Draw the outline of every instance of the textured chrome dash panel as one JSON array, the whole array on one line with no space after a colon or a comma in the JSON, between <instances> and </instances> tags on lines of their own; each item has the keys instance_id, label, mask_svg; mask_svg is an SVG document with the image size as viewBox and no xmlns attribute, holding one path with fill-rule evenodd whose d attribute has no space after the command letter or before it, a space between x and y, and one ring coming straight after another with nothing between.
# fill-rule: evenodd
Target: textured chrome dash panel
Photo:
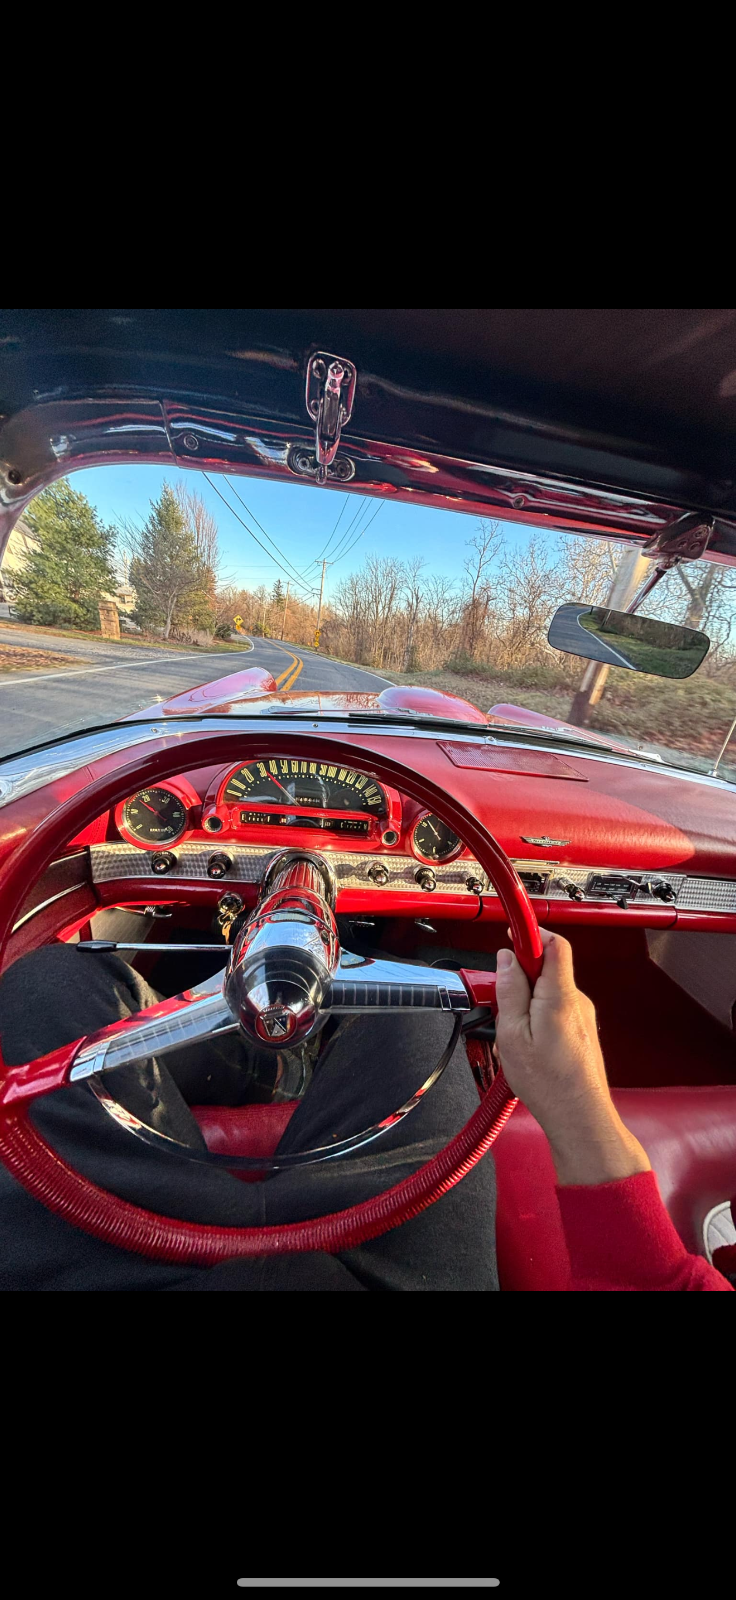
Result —
<instances>
[{"instance_id":1,"label":"textured chrome dash panel","mask_svg":"<svg viewBox=\"0 0 736 1600\"><path fill-rule=\"evenodd\" d=\"M220 883L260 883L266 863L284 847L244 846L221 842L218 837L211 844L185 843L169 852L176 856L176 867L161 878L161 885L195 881L208 884L207 863L212 854L223 852L231 857L234 865ZM373 890L379 896L383 889L420 891L415 876L422 864L412 856L331 851L323 852L333 868L339 888ZM104 844L90 847L93 882L102 883L116 879L152 877L149 852L124 844ZM465 859L434 867L438 887L445 893L456 893L467 896L466 880L470 877L480 878L486 885L487 879L474 859ZM384 886L373 885L367 873L374 864L385 867L390 875ZM428 902L432 895L424 895Z\"/></svg>"},{"instance_id":2,"label":"textured chrome dash panel","mask_svg":"<svg viewBox=\"0 0 736 1600\"><path fill-rule=\"evenodd\" d=\"M591 875L613 874L639 881L644 878L667 881L675 892L674 905L679 909L736 913L736 880L690 876L662 868L645 871L640 867L629 869L617 866L595 865L581 867L525 858L513 861L518 872L539 874L544 883L539 896L552 902L568 900L568 891L555 880L561 878L580 887L588 904L611 904L610 898L594 898L585 891ZM234 860L232 869L220 883L260 883L266 863L280 851L276 847L223 844L217 839L210 844L186 843L172 850L177 860L176 868L160 879L162 885L189 882L208 883L207 862L215 851L225 851ZM385 889L420 892L415 876L420 864L413 856L389 854L376 855L325 850L340 888L371 890L380 898ZM90 846L93 883L122 879L151 878L150 853L122 843ZM466 896L466 879L477 876L487 885L486 877L473 859L465 859L434 867L439 891ZM374 863L387 868L390 877L385 885L373 885L367 874ZM661 898L637 893L629 903L645 908L663 905ZM494 897L495 890L487 886L485 892ZM424 895L428 907L433 896Z\"/></svg>"},{"instance_id":3,"label":"textured chrome dash panel","mask_svg":"<svg viewBox=\"0 0 736 1600\"><path fill-rule=\"evenodd\" d=\"M691 910L726 912L736 912L736 885L733 881L692 877L680 880L682 886L676 900L678 908Z\"/></svg>"}]
</instances>

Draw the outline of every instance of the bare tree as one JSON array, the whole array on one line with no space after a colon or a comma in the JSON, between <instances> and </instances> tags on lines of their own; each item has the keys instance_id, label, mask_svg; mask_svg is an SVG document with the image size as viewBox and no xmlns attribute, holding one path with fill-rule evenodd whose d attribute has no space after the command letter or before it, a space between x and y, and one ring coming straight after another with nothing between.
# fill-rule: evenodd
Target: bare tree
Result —
<instances>
[{"instance_id":1,"label":"bare tree","mask_svg":"<svg viewBox=\"0 0 736 1600\"><path fill-rule=\"evenodd\" d=\"M406 636L402 666L402 670L406 672L414 665L416 652L415 635L422 605L422 585L419 577L426 563L420 556L407 563L404 569L403 585L406 602Z\"/></svg>"},{"instance_id":2,"label":"bare tree","mask_svg":"<svg viewBox=\"0 0 736 1600\"><path fill-rule=\"evenodd\" d=\"M472 553L465 561L466 584L462 628L462 644L470 658L474 657L485 627L491 605L493 592L490 580L490 569L503 549L503 537L498 523L481 521L474 537L466 542L471 548Z\"/></svg>"},{"instance_id":3,"label":"bare tree","mask_svg":"<svg viewBox=\"0 0 736 1600\"><path fill-rule=\"evenodd\" d=\"M174 493L186 525L193 535L199 560L213 573L213 579L217 579L222 560L219 542L219 530L216 518L209 509L199 493L180 480L175 487Z\"/></svg>"},{"instance_id":4,"label":"bare tree","mask_svg":"<svg viewBox=\"0 0 736 1600\"><path fill-rule=\"evenodd\" d=\"M461 603L455 585L449 578L433 573L427 581L423 599L423 610L420 628L420 652L423 663L431 669L443 664L451 653L457 637L462 613Z\"/></svg>"},{"instance_id":5,"label":"bare tree","mask_svg":"<svg viewBox=\"0 0 736 1600\"><path fill-rule=\"evenodd\" d=\"M551 656L546 646L546 632L553 610L559 602L562 585L558 550L547 551L535 533L524 550L514 550L513 556L504 555L498 583L500 627L499 641L502 646L499 663L507 667L516 667Z\"/></svg>"},{"instance_id":6,"label":"bare tree","mask_svg":"<svg viewBox=\"0 0 736 1600\"><path fill-rule=\"evenodd\" d=\"M616 569L622 555L631 546L622 541L613 542L606 539L583 539L576 535L560 539L560 586L566 600L585 600L594 605L602 604L608 597Z\"/></svg>"}]
</instances>

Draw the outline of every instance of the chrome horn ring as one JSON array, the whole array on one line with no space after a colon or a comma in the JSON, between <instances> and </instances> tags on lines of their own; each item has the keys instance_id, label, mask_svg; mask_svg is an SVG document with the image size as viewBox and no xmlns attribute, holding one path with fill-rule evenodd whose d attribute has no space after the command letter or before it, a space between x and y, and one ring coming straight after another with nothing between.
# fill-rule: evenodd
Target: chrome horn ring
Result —
<instances>
[{"instance_id":1,"label":"chrome horn ring","mask_svg":"<svg viewBox=\"0 0 736 1600\"><path fill-rule=\"evenodd\" d=\"M356 1151L402 1121L439 1079L452 1057L459 1037L463 1014L472 1008L466 988L456 971L355 955L340 948L333 908L321 888L334 891L334 876L322 858L306 851L286 850L268 864L256 909L238 935L223 979L219 1005L212 995L215 980L210 980L205 1004L200 991L193 992L190 1004L196 1009L156 1027L132 1019L116 1042L112 1070L120 1058L130 1061L137 1033L148 1054L237 1027L259 1048L288 1049L314 1035L330 1016L415 1009L441 1010L456 1017L451 1037L437 1065L414 1094L387 1118L331 1145L269 1158L235 1156L193 1149L149 1127L118 1104L98 1074L111 1068L110 1052L91 1041L85 1048L83 1070L71 1073L75 1081L84 1074L100 1105L119 1125L150 1146L175 1152L196 1163L265 1173L333 1159Z\"/></svg>"}]
</instances>

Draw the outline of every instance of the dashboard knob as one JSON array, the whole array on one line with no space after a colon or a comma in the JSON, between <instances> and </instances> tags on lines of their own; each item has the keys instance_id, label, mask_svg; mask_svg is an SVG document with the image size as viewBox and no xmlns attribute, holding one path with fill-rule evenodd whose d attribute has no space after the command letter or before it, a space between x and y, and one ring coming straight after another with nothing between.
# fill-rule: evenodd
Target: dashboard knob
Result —
<instances>
[{"instance_id":1,"label":"dashboard knob","mask_svg":"<svg viewBox=\"0 0 736 1600\"><path fill-rule=\"evenodd\" d=\"M436 890L436 877L432 868L424 866L419 868L415 874L415 880L424 892L430 892Z\"/></svg>"},{"instance_id":2,"label":"dashboard knob","mask_svg":"<svg viewBox=\"0 0 736 1600\"><path fill-rule=\"evenodd\" d=\"M565 877L561 877L556 880L556 884L562 889L566 890L569 898L577 902L582 902L584 899L584 893L581 887Z\"/></svg>"},{"instance_id":3,"label":"dashboard knob","mask_svg":"<svg viewBox=\"0 0 736 1600\"><path fill-rule=\"evenodd\" d=\"M383 865L379 863L373 863L367 872L367 876L373 884L381 886L385 885L389 879L389 873L387 868Z\"/></svg>"},{"instance_id":4,"label":"dashboard knob","mask_svg":"<svg viewBox=\"0 0 736 1600\"><path fill-rule=\"evenodd\" d=\"M231 858L224 853L216 853L209 857L207 868L207 873L209 878L214 879L223 879L231 869L233 864Z\"/></svg>"},{"instance_id":5,"label":"dashboard knob","mask_svg":"<svg viewBox=\"0 0 736 1600\"><path fill-rule=\"evenodd\" d=\"M169 872L176 864L176 858L174 854L170 852L160 852L153 855L151 859L151 869L154 874L159 875L163 875Z\"/></svg>"},{"instance_id":6,"label":"dashboard knob","mask_svg":"<svg viewBox=\"0 0 736 1600\"><path fill-rule=\"evenodd\" d=\"M676 900L676 893L672 885L665 880L659 880L651 884L651 894L665 902L670 902Z\"/></svg>"},{"instance_id":7,"label":"dashboard knob","mask_svg":"<svg viewBox=\"0 0 736 1600\"><path fill-rule=\"evenodd\" d=\"M477 877L470 876L466 880L466 889L470 892L479 896L483 894L484 890L483 882Z\"/></svg>"}]
</instances>

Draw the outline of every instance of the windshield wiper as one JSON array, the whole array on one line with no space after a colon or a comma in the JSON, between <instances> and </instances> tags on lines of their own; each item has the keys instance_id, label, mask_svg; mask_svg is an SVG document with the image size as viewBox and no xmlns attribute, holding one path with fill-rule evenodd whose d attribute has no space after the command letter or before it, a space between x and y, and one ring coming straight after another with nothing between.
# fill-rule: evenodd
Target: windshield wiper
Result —
<instances>
[{"instance_id":1,"label":"windshield wiper","mask_svg":"<svg viewBox=\"0 0 736 1600\"><path fill-rule=\"evenodd\" d=\"M621 751L606 743L560 731L530 727L525 724L483 724L436 717L418 713L408 715L384 712L298 710L283 707L265 712L251 711L246 702L238 713L218 711L169 714L157 717L152 713L149 721L162 727L175 726L178 722L235 721L238 716L260 722L275 720L325 723L331 721L372 728L378 730L389 726L416 730L429 729L437 733L470 735L491 744L518 742L520 733L528 744L559 743L568 748L579 748L612 755L662 763L661 756L638 751ZM49 739L0 756L0 765L79 738L121 729L140 730L147 725L142 719L123 718L110 722L63 731Z\"/></svg>"},{"instance_id":2,"label":"windshield wiper","mask_svg":"<svg viewBox=\"0 0 736 1600\"><path fill-rule=\"evenodd\" d=\"M573 734L561 729L546 729L538 726L530 727L526 724L509 722L500 727L494 724L490 724L494 737L497 732L502 735L514 731L543 738L548 741L553 740L599 750L619 755L634 754L644 760L649 760L662 763L662 757L658 754L643 751L632 745L625 751L596 738L587 738L583 735Z\"/></svg>"}]
</instances>

